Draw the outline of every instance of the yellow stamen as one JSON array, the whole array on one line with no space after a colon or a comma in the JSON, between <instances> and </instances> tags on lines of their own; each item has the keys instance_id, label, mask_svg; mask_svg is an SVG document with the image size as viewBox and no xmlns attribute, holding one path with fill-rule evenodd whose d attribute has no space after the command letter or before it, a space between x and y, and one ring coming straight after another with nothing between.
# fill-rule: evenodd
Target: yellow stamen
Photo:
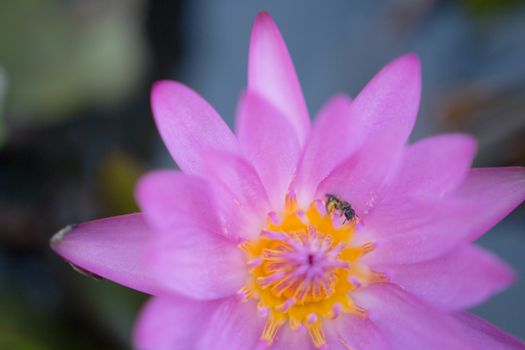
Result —
<instances>
[{"instance_id":1,"label":"yellow stamen","mask_svg":"<svg viewBox=\"0 0 525 350\"><path fill-rule=\"evenodd\" d=\"M308 332L315 346L319 348L325 344L326 344L326 341L323 329L321 325L320 324L316 324L309 327L308 328Z\"/></svg>"},{"instance_id":2,"label":"yellow stamen","mask_svg":"<svg viewBox=\"0 0 525 350\"><path fill-rule=\"evenodd\" d=\"M285 318L281 318L269 317L265 326L262 334L261 339L266 341L269 345L271 345L279 329L285 322Z\"/></svg>"},{"instance_id":3,"label":"yellow stamen","mask_svg":"<svg viewBox=\"0 0 525 350\"><path fill-rule=\"evenodd\" d=\"M319 200L312 202L306 210L300 208L294 194L288 194L285 200L285 207L282 213L269 212L266 227L260 234L258 240L242 242L239 246L246 254L250 277L239 293L244 300L253 299L258 300L257 307L259 314L268 319L260 339L271 345L280 328L286 323L293 330L305 327L315 347L319 348L326 344L323 327L323 320L337 318L342 312L358 317L366 317L367 311L356 304L351 296L353 291L363 285L386 282L388 280L384 274L370 270L359 262L360 258L374 250L374 244L370 242L362 245L351 245L355 233L357 221L335 220L334 208L324 208L325 203Z\"/></svg>"}]
</instances>

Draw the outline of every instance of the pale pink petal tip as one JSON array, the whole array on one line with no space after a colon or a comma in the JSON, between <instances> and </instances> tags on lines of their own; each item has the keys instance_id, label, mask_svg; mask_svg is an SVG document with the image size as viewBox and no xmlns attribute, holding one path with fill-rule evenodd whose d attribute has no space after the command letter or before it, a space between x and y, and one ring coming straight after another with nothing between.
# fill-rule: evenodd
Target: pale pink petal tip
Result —
<instances>
[{"instance_id":1,"label":"pale pink petal tip","mask_svg":"<svg viewBox=\"0 0 525 350\"><path fill-rule=\"evenodd\" d=\"M255 21L256 23L259 22L267 22L268 25L272 25L275 26L275 24L271 16L268 12L269 11L261 11L257 13Z\"/></svg>"},{"instance_id":2,"label":"pale pink petal tip","mask_svg":"<svg viewBox=\"0 0 525 350\"><path fill-rule=\"evenodd\" d=\"M472 136L464 134L445 134L426 138L407 147L406 152L404 153L400 170L392 180L387 200L397 201L408 193L426 197L442 197L457 187L468 173L475 155L477 147L477 142Z\"/></svg>"},{"instance_id":3,"label":"pale pink petal tip","mask_svg":"<svg viewBox=\"0 0 525 350\"><path fill-rule=\"evenodd\" d=\"M303 143L309 131L310 125L309 116L299 82L287 48L278 28L268 13L262 12L256 16L251 37L248 70L248 90L256 91L264 97L272 104L279 109L290 122L297 134L299 141Z\"/></svg>"},{"instance_id":4,"label":"pale pink petal tip","mask_svg":"<svg viewBox=\"0 0 525 350\"><path fill-rule=\"evenodd\" d=\"M413 97L419 101L421 89L421 63L418 55L414 53L410 53L402 56L394 60L386 65L382 70L382 72L391 71L392 77L396 75L400 77L405 81L404 84L407 84L407 88L413 88L415 87L414 91L418 93Z\"/></svg>"},{"instance_id":5,"label":"pale pink petal tip","mask_svg":"<svg viewBox=\"0 0 525 350\"><path fill-rule=\"evenodd\" d=\"M142 259L145 247L151 236L151 230L146 224L141 214L130 214L104 219L89 222L64 228L52 237L50 243L53 250L73 265L75 269L93 277L102 277L143 292L151 294L159 294L162 290L152 276Z\"/></svg>"},{"instance_id":6,"label":"pale pink petal tip","mask_svg":"<svg viewBox=\"0 0 525 350\"><path fill-rule=\"evenodd\" d=\"M391 62L388 66L396 66L400 69L404 69L407 74L413 73L411 74L416 74L420 75L421 71L421 63L418 55L414 53L409 53L404 55L403 55Z\"/></svg>"},{"instance_id":7,"label":"pale pink petal tip","mask_svg":"<svg viewBox=\"0 0 525 350\"><path fill-rule=\"evenodd\" d=\"M205 99L192 89L178 82L165 80L156 82L152 87L151 98L151 105L154 117L160 134L170 153L181 169L187 174L198 175L202 176L207 174L206 161L210 152L237 153L237 141L232 132L217 112Z\"/></svg>"},{"instance_id":8,"label":"pale pink petal tip","mask_svg":"<svg viewBox=\"0 0 525 350\"><path fill-rule=\"evenodd\" d=\"M475 229L471 230L469 239L474 240L487 231L504 218L525 200L525 168L521 167L499 167L497 168L476 168L471 170L465 179L459 186L455 193L457 197L471 202L472 216L464 219L467 221L474 222L479 221L480 225ZM478 215L482 212L485 215Z\"/></svg>"}]
</instances>

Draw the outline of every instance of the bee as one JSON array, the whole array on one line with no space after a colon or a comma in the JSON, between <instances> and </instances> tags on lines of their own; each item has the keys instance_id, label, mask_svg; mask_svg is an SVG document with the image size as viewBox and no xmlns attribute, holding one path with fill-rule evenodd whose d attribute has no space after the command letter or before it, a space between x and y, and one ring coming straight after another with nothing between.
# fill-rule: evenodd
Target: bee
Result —
<instances>
[{"instance_id":1,"label":"bee","mask_svg":"<svg viewBox=\"0 0 525 350\"><path fill-rule=\"evenodd\" d=\"M332 194L326 194L326 209L328 213L338 212L343 215L345 219L344 224L348 221L352 221L358 218L354 210L349 202L343 200Z\"/></svg>"}]
</instances>

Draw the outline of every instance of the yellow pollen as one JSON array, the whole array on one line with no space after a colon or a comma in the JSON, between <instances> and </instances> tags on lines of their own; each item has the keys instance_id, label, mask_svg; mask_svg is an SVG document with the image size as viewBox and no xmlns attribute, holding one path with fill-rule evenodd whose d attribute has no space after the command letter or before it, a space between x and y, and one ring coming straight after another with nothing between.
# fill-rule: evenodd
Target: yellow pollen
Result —
<instances>
[{"instance_id":1,"label":"yellow pollen","mask_svg":"<svg viewBox=\"0 0 525 350\"><path fill-rule=\"evenodd\" d=\"M326 211L326 203L320 200L313 201L306 210L300 209L294 194L288 194L285 199L285 207L281 217L273 212L268 214L267 226L261 232L257 240L243 242L239 246L246 254L250 277L245 285L238 292L245 300L256 299L259 315L268 318L260 339L271 345L277 335L280 328L287 323L292 330L306 329L314 345L319 348L326 344L322 320L333 319L344 313L359 317L366 317L366 310L354 303L351 294L356 289L369 284L386 282L387 278L384 274L373 271L359 262L360 258L374 250L374 244L370 242L362 245L351 245L359 219L347 220L330 206Z\"/></svg>"}]
</instances>

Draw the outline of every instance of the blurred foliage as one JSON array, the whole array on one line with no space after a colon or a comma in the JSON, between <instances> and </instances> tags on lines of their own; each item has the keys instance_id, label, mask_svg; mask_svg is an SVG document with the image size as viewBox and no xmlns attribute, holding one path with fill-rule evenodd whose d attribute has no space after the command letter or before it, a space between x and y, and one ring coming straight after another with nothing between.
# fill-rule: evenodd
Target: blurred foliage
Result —
<instances>
[{"instance_id":1,"label":"blurred foliage","mask_svg":"<svg viewBox=\"0 0 525 350\"><path fill-rule=\"evenodd\" d=\"M105 280L95 281L78 274L74 278L79 280L79 289L78 293L83 293L85 296L84 304L88 306L92 313L93 321L98 325L109 331L118 342L122 344L129 344L132 337L131 333L133 329L136 317L142 305L149 296L133 291L126 287Z\"/></svg>"},{"instance_id":2,"label":"blurred foliage","mask_svg":"<svg viewBox=\"0 0 525 350\"><path fill-rule=\"evenodd\" d=\"M7 98L8 120L27 121L36 120L43 122L68 117L69 113L89 104L109 103L119 99L129 91L141 74L144 56L143 44L138 34L140 21L130 5L137 1L81 1L1 0L0 8L0 62L6 70L10 83L10 89Z\"/></svg>"},{"instance_id":3,"label":"blurred foliage","mask_svg":"<svg viewBox=\"0 0 525 350\"><path fill-rule=\"evenodd\" d=\"M524 5L525 2L522 0L466 0L467 8L475 14L482 15L487 15L489 16L503 10L508 10L520 5Z\"/></svg>"},{"instance_id":4,"label":"blurred foliage","mask_svg":"<svg viewBox=\"0 0 525 350\"><path fill-rule=\"evenodd\" d=\"M0 297L0 307L2 311L0 314L0 349L33 350L48 350L62 348L70 348L72 344L82 344L84 349L95 348L95 343L87 337L73 333L66 332L68 327L55 317L51 317L47 313L37 309L23 301L18 294L2 294Z\"/></svg>"},{"instance_id":5,"label":"blurred foliage","mask_svg":"<svg viewBox=\"0 0 525 350\"><path fill-rule=\"evenodd\" d=\"M8 292L0 293L0 349L19 350L86 349L123 349L128 348L135 317L146 296L110 282L104 281L96 282L72 271L64 274L73 282L73 289L68 292L61 305L57 305L55 309L31 303L27 298L23 298L24 290L19 293ZM69 311L75 314L71 321ZM56 304L50 299L50 305Z\"/></svg>"},{"instance_id":6,"label":"blurred foliage","mask_svg":"<svg viewBox=\"0 0 525 350\"><path fill-rule=\"evenodd\" d=\"M99 179L98 184L100 197L107 207L108 212L107 215L115 215L139 211L134 198L134 187L140 175L144 172L139 163L131 154L116 150L108 153L104 158L100 167Z\"/></svg>"},{"instance_id":7,"label":"blurred foliage","mask_svg":"<svg viewBox=\"0 0 525 350\"><path fill-rule=\"evenodd\" d=\"M75 272L49 249L48 241L51 234L67 223L78 222L114 213L137 211L133 197L134 183L142 171L142 163L136 159L149 154L149 136L154 129L148 118L147 91L146 58L143 0L0 0L0 147L5 130L10 132L0 152L0 349L42 350L53 349L128 349L135 315L146 296L106 281L95 282Z\"/></svg>"},{"instance_id":8,"label":"blurred foliage","mask_svg":"<svg viewBox=\"0 0 525 350\"><path fill-rule=\"evenodd\" d=\"M5 114L4 99L7 92L7 78L4 70L1 65L0 68L0 147L1 147L5 140Z\"/></svg>"}]
</instances>

